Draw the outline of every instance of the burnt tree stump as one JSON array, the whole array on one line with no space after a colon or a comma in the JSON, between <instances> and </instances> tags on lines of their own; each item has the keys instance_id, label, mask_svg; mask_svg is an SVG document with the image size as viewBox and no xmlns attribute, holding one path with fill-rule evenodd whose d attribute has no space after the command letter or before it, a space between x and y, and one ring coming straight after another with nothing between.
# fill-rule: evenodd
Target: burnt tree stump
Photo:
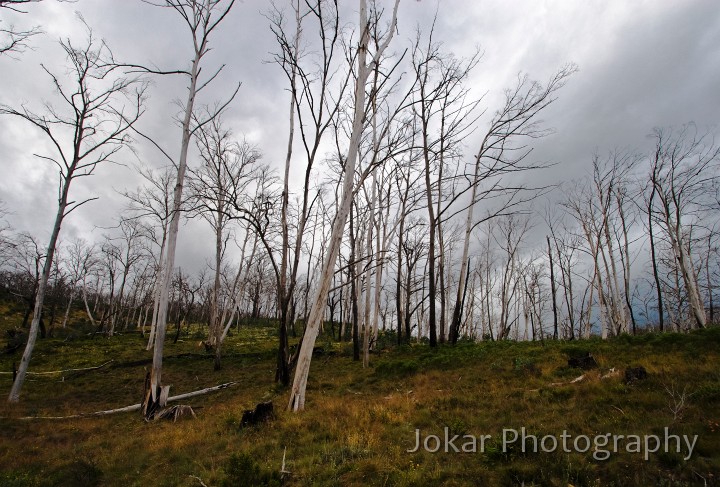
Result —
<instances>
[{"instance_id":1,"label":"burnt tree stump","mask_svg":"<svg viewBox=\"0 0 720 487\"><path fill-rule=\"evenodd\" d=\"M596 361L590 352L586 352L583 354L575 357L571 357L568 361L568 366L574 368L579 368L584 370L588 370L593 369L599 367Z\"/></svg>"},{"instance_id":2,"label":"burnt tree stump","mask_svg":"<svg viewBox=\"0 0 720 487\"><path fill-rule=\"evenodd\" d=\"M253 409L244 411L241 421L241 427L252 426L269 421L274 418L273 405L272 401L258 403L253 411Z\"/></svg>"},{"instance_id":3,"label":"burnt tree stump","mask_svg":"<svg viewBox=\"0 0 720 487\"><path fill-rule=\"evenodd\" d=\"M625 370L624 380L627 384L636 382L642 380L646 379L648 375L646 369L641 366L637 367L630 367Z\"/></svg>"}]
</instances>

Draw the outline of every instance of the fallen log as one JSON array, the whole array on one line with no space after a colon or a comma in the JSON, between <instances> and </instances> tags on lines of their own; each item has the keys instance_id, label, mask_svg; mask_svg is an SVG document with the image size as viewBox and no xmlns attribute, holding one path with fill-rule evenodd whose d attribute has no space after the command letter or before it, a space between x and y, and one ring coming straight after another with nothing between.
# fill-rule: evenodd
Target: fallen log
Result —
<instances>
[{"instance_id":1,"label":"fallen log","mask_svg":"<svg viewBox=\"0 0 720 487\"><path fill-rule=\"evenodd\" d=\"M66 373L75 372L80 372L100 369L114 362L114 360L110 360L98 366L82 368L68 369L52 371L39 372L35 372L29 371L25 373L28 375L34 375L38 376L43 375L58 375ZM0 374L7 375L11 375L15 372L0 371Z\"/></svg>"},{"instance_id":2,"label":"fallen log","mask_svg":"<svg viewBox=\"0 0 720 487\"><path fill-rule=\"evenodd\" d=\"M139 403L133 405L115 409L65 416L32 416L17 418L22 420L45 419L74 419L90 417L104 416L118 413L139 411L143 405ZM178 401L206 394L228 388L239 383L237 382L228 382L220 385L170 397L166 401L171 402Z\"/></svg>"},{"instance_id":3,"label":"fallen log","mask_svg":"<svg viewBox=\"0 0 720 487\"><path fill-rule=\"evenodd\" d=\"M168 398L168 402L182 400L206 394L210 392L218 391L224 389L228 388L234 385L238 384L238 382L230 382L228 383L220 384L220 385L204 389L187 393L182 394Z\"/></svg>"},{"instance_id":4,"label":"fallen log","mask_svg":"<svg viewBox=\"0 0 720 487\"><path fill-rule=\"evenodd\" d=\"M585 374L584 374L577 377L570 381L566 382L562 382L550 383L549 386L554 387L562 386L567 385L574 384L582 381L586 378Z\"/></svg>"}]
</instances>

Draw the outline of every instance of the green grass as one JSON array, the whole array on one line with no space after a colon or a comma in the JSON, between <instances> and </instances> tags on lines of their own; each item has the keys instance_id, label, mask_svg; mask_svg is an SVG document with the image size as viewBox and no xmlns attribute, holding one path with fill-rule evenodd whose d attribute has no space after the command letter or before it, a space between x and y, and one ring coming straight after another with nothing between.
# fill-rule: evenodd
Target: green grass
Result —
<instances>
[{"instance_id":1,"label":"green grass","mask_svg":"<svg viewBox=\"0 0 720 487\"><path fill-rule=\"evenodd\" d=\"M138 333L127 333L110 338L86 336L81 328L39 341L29 370L42 371L95 366L112 359L113 363L99 370L63 376L28 376L19 404L0 406L0 486L113 485L199 486L198 477L207 485L526 485L551 486L718 485L720 467L720 329L714 328L685 335L663 334L574 342L518 343L510 342L462 343L433 350L426 345L386 346L372 357L368 370L352 360L350 348L321 337L317 343L327 352L313 359L305 412L296 414L284 410L289 393L273 384L276 332L269 322L249 323L226 340L222 369L214 372L212 356L199 345L201 335L182 336L179 343L166 342L163 383L172 384L171 395L238 380L237 387L187 401L196 408L197 419L146 424L138 413L65 420L22 420L23 416L61 416L125 406L139 402L150 355ZM523 453L519 447L501 448L502 429L523 427L535 435L616 433L644 435L662 433L665 426L677 434L700 435L692 458L686 461L676 453L651 455L647 461L639 454L621 452L599 462L590 453ZM416 427L428 434L442 435L445 427L453 434L491 435L483 453L407 453L414 444ZM259 427L239 427L243 411L265 400L274 400L276 419ZM567 356L590 351L600 366L579 383L567 384L583 372L567 367ZM621 375L600 379L610 370L642 365L650 377L635 384L624 384ZM0 355L0 371L10 371L21 351ZM677 399L685 391L686 406L672 412L673 390ZM11 375L0 375L1 390L10 391ZM281 480L279 472L284 453L288 476Z\"/></svg>"}]
</instances>

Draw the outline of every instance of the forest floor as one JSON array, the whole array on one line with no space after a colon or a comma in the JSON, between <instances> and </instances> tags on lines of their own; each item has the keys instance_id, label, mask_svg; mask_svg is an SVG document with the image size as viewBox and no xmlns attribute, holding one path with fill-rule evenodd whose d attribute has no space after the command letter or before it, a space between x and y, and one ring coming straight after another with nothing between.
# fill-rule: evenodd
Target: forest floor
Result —
<instances>
[{"instance_id":1,"label":"forest floor","mask_svg":"<svg viewBox=\"0 0 720 487\"><path fill-rule=\"evenodd\" d=\"M201 333L182 335L176 344L169 338L165 348L163 383L172 384L171 396L237 380L235 387L184 401L195 409L196 418L146 423L138 412L69 419L26 419L87 413L140 403L150 355L139 333L124 333L111 338L89 335L73 329L56 332L56 337L39 340L29 370L34 372L90 367L112 362L96 370L28 376L18 404L0 406L0 486L84 486L349 485L408 486L455 485L642 486L720 485L720 327L683 334L651 334L600 341L462 343L433 349L423 343L394 347L382 339L368 369L352 360L351 345L319 338L308 385L306 411L297 414L285 410L289 392L273 384L276 332L268 323L246 324L226 340L222 370L213 371L213 357L200 346ZM257 426L240 427L243 411L270 399L275 405L275 419ZM19 362L23 347L12 353L0 352L0 391L9 392L13 363ZM568 367L568 358L590 352L600 367L587 371ZM624 369L644 366L648 377L626 384ZM510 441L523 431L538 438L537 450L531 437ZM0 318L0 329L4 336L11 318ZM445 451L445 436L460 435ZM690 456L684 435L691 440L698 435ZM472 450L472 437L476 440L475 452L455 452L453 448ZM420 430L421 445L416 452L416 432ZM682 437L679 453L675 438L667 434Z\"/></svg>"}]
</instances>

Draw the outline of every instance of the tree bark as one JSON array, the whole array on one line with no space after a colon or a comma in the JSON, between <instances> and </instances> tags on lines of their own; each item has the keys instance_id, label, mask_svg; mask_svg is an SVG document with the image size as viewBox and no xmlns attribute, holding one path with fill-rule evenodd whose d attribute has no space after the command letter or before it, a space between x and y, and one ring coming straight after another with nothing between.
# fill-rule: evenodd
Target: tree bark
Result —
<instances>
[{"instance_id":1,"label":"tree bark","mask_svg":"<svg viewBox=\"0 0 720 487\"><path fill-rule=\"evenodd\" d=\"M27 342L9 396L8 402L19 402L20 391L23 385L28 369L29 364L36 341L42 315L44 300L52 268L54 256L63 218L64 219L71 179L66 179L63 184L57 212L49 243L47 249L41 277L36 295L32 321L29 329Z\"/></svg>"},{"instance_id":2,"label":"tree bark","mask_svg":"<svg viewBox=\"0 0 720 487\"><path fill-rule=\"evenodd\" d=\"M558 339L558 315L556 295L556 289L554 273L553 255L549 236L546 236L548 249L549 262L550 270L551 292L552 297L553 317L553 322L554 326L553 330L553 339L556 340Z\"/></svg>"},{"instance_id":3,"label":"tree bark","mask_svg":"<svg viewBox=\"0 0 720 487\"><path fill-rule=\"evenodd\" d=\"M321 324L328 292L341 244L346 222L353 201L355 169L365 117L365 90L369 72L366 62L369 34L366 0L360 0L360 41L358 47L358 66L355 93L355 103L352 129L347 157L345 161L341 200L333 222L331 235L320 275L320 282L314 297L299 356L289 400L289 409L296 411L303 410L305 405L305 395L313 347ZM397 11L400 0L395 0L392 20L387 37L374 56L374 62L379 63L380 57L392 38L397 24Z\"/></svg>"},{"instance_id":4,"label":"tree bark","mask_svg":"<svg viewBox=\"0 0 720 487\"><path fill-rule=\"evenodd\" d=\"M166 259L162 269L163 273L160 295L154 345L153 362L151 373L151 385L152 400L156 401L162 382L162 365L164 345L168 316L168 309L169 293L174 265L177 239L181 214L183 188L187 166L187 159L191 133L190 126L196 94L199 65L205 46L203 45L199 51L197 48L192 64L190 82L182 127L182 133L180 154L177 177L173 197L173 210L168 233Z\"/></svg>"}]
</instances>

